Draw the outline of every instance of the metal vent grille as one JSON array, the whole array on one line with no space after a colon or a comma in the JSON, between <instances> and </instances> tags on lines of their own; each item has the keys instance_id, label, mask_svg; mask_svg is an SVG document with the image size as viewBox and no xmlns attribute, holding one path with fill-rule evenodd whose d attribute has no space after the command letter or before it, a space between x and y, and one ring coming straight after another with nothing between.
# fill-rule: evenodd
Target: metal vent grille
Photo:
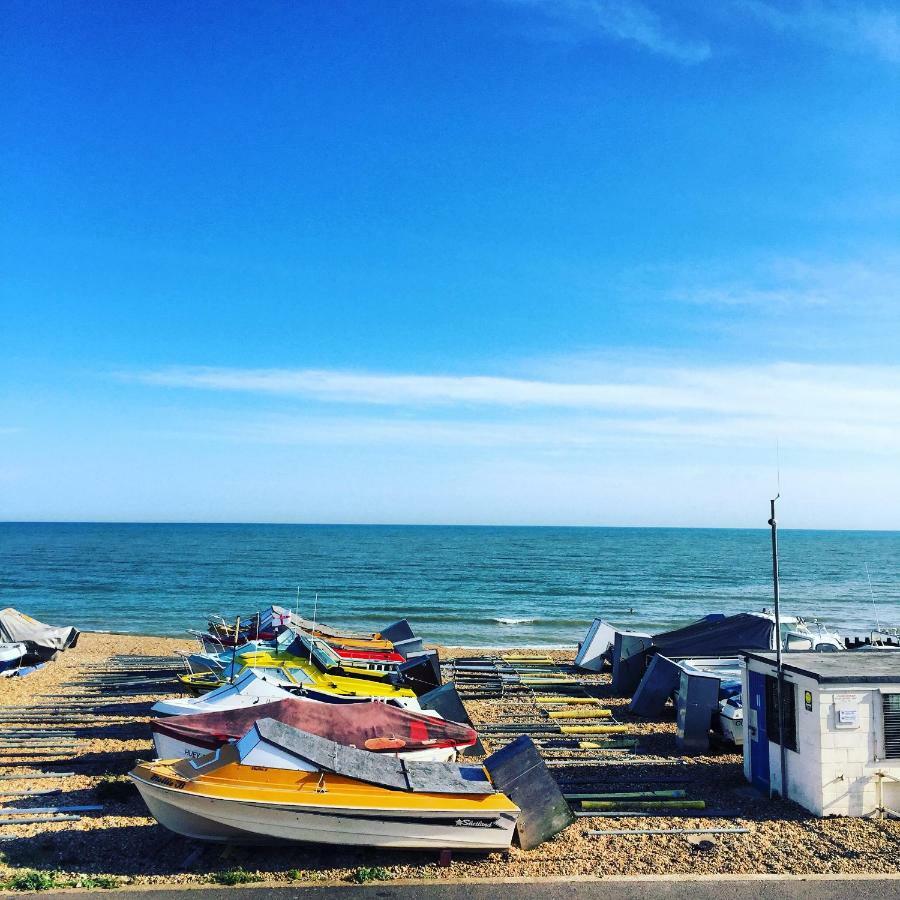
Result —
<instances>
[{"instance_id":1,"label":"metal vent grille","mask_svg":"<svg viewBox=\"0 0 900 900\"><path fill-rule=\"evenodd\" d=\"M885 759L900 759L900 693L883 694Z\"/></svg>"}]
</instances>

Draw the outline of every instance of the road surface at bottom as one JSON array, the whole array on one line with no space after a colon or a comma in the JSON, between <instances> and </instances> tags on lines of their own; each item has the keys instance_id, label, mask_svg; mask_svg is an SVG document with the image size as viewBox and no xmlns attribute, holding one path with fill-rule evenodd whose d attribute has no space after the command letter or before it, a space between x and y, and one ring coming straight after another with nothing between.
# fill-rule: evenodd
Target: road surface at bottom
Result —
<instances>
[{"instance_id":1,"label":"road surface at bottom","mask_svg":"<svg viewBox=\"0 0 900 900\"><path fill-rule=\"evenodd\" d=\"M900 897L900 877L849 876L841 878L820 877L794 878L616 879L578 881L409 883L393 884L382 882L364 885L273 887L248 886L239 888L143 889L97 892L109 900L273 900L427 900L578 900L646 900L651 897L672 900L836 900L852 896L854 900L893 900ZM42 900L70 900L80 892L68 891L63 893L42 893Z\"/></svg>"}]
</instances>

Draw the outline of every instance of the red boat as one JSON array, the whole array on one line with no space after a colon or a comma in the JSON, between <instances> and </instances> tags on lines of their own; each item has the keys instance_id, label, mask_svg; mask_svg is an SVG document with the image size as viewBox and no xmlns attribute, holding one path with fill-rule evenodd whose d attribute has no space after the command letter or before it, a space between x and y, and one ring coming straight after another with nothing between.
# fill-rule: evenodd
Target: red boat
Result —
<instances>
[{"instance_id":1,"label":"red boat","mask_svg":"<svg viewBox=\"0 0 900 900\"><path fill-rule=\"evenodd\" d=\"M292 698L235 709L153 719L150 724L158 755L162 758L199 757L244 736L259 718L272 718L291 726L345 745L380 753L402 754L405 758L436 761L452 761L458 751L473 745L478 738L472 727L420 712L412 712L375 701L335 705L299 698Z\"/></svg>"}]
</instances>

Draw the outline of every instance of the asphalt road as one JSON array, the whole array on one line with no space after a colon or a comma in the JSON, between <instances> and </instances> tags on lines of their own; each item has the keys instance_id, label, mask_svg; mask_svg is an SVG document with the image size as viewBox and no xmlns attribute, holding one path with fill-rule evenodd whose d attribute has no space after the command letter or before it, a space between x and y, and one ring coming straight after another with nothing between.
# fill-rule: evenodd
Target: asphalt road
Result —
<instances>
[{"instance_id":1,"label":"asphalt road","mask_svg":"<svg viewBox=\"0 0 900 900\"><path fill-rule=\"evenodd\" d=\"M358 886L260 887L109 891L97 892L110 900L289 900L435 900L580 900L646 900L651 897L669 900L837 900L852 896L854 900L893 900L900 897L900 878L866 878L852 877L840 879L721 879L689 880L654 879L553 882L484 882L397 884L380 883ZM41 894L42 900L72 900L73 892Z\"/></svg>"}]
</instances>

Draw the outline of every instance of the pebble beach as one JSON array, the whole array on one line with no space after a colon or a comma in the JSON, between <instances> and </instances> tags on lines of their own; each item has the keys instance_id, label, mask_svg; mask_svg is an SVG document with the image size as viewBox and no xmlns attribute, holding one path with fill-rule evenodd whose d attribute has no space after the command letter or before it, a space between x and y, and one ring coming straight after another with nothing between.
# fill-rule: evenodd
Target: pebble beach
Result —
<instances>
[{"instance_id":1,"label":"pebble beach","mask_svg":"<svg viewBox=\"0 0 900 900\"><path fill-rule=\"evenodd\" d=\"M75 647L29 677L0 679L0 704L3 708L0 793L7 808L101 806L81 813L78 820L15 824L5 820L0 828L0 882L28 870L53 871L66 878L101 877L110 886L210 883L230 879L289 883L358 881L372 873L379 879L422 879L694 874L900 874L900 820L814 817L794 804L760 797L746 785L739 753L724 751L688 758L676 753L672 710L657 721L641 721L626 713L627 699L611 696L607 675L590 675L588 687L639 742L638 753L611 752L570 763L562 750L544 753L565 790L624 791L645 788L680 788L722 816L584 816L551 841L527 853L519 849L479 857L457 854L444 866L432 854L306 847L250 848L191 843L165 830L152 819L126 776L137 758L153 757L147 721L149 706L165 694L104 693L95 678L113 667L113 661L164 658L191 647L189 640L85 632ZM540 722L542 714L528 694L466 702L475 727L511 720ZM748 829L730 834L589 835L590 830L683 829ZM491 651L443 647L440 657L491 655ZM16 741L14 734L24 728L47 735L33 743ZM572 662L571 652L550 652L562 667ZM507 741L484 739L489 752ZM34 772L48 773L50 777L34 779Z\"/></svg>"}]
</instances>

